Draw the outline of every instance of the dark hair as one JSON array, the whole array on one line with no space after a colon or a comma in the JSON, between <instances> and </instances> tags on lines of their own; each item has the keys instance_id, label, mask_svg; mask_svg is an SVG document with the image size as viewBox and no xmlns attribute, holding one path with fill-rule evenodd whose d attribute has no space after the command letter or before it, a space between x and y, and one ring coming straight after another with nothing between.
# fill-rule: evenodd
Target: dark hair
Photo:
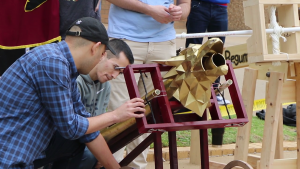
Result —
<instances>
[{"instance_id":1,"label":"dark hair","mask_svg":"<svg viewBox=\"0 0 300 169\"><path fill-rule=\"evenodd\" d=\"M133 64L134 62L134 60L132 52L130 48L127 44L127 43L120 39L111 39L109 42L109 44L113 49L116 53L116 57L118 58L120 53L123 52L124 52L125 55L129 61L130 64ZM109 56L108 58L110 59Z\"/></svg>"}]
</instances>

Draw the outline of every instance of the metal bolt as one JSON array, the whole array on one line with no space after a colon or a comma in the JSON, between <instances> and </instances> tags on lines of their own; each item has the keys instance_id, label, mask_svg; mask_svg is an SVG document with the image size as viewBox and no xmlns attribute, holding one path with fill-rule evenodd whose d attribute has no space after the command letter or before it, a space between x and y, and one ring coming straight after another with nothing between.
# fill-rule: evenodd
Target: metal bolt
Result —
<instances>
[{"instance_id":1,"label":"metal bolt","mask_svg":"<svg viewBox=\"0 0 300 169\"><path fill-rule=\"evenodd\" d=\"M153 92L157 95L160 95L161 91L158 89L157 89Z\"/></svg>"}]
</instances>

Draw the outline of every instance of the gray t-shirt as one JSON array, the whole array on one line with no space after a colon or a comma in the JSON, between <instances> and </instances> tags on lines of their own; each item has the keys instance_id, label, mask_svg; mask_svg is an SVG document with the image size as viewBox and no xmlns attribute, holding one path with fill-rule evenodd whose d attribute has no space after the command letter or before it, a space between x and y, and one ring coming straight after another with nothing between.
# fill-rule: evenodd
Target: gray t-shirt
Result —
<instances>
[{"instance_id":1,"label":"gray t-shirt","mask_svg":"<svg viewBox=\"0 0 300 169\"><path fill-rule=\"evenodd\" d=\"M98 1L99 0L59 0L60 4L60 34L62 37L62 39L65 39L65 34L66 30L68 30L71 24L76 20L83 17L92 17L100 20L100 13L96 12L95 11Z\"/></svg>"},{"instance_id":2,"label":"gray t-shirt","mask_svg":"<svg viewBox=\"0 0 300 169\"><path fill-rule=\"evenodd\" d=\"M103 83L102 83L98 81L94 82L89 75L79 75L77 79L76 78L78 88L81 96L81 100L87 111L93 116L99 115L105 113L109 101L110 95L110 90L111 90L109 82Z\"/></svg>"}]
</instances>

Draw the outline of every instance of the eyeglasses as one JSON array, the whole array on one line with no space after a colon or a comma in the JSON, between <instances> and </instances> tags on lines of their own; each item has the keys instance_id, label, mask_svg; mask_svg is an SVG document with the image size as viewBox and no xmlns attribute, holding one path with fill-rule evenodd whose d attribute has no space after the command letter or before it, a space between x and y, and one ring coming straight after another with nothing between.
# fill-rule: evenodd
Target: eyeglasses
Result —
<instances>
[{"instance_id":1,"label":"eyeglasses","mask_svg":"<svg viewBox=\"0 0 300 169\"><path fill-rule=\"evenodd\" d=\"M115 67L115 70L125 69L127 67Z\"/></svg>"}]
</instances>

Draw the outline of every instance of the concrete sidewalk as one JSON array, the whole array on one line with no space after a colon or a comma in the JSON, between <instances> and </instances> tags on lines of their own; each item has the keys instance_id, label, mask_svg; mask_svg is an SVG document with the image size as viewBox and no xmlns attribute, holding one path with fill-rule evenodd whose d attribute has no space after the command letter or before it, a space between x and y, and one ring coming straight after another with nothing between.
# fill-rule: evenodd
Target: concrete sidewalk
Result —
<instances>
[{"instance_id":1,"label":"concrete sidewalk","mask_svg":"<svg viewBox=\"0 0 300 169\"><path fill-rule=\"evenodd\" d=\"M182 159L178 160L178 169L201 169L200 164L192 164L190 161L190 159ZM234 156L224 155L226 156L214 156L209 158L210 162L216 162L218 165L218 163L225 164L225 165L234 160ZM290 158L296 158L297 156L297 151L284 151L284 157L285 159ZM170 161L166 161L164 162L163 163L163 169L170 169ZM153 162L149 162L146 168L147 169L154 169L155 167L155 163ZM259 156L261 155L260 153L252 154L249 153L249 155ZM221 169L224 167L220 167L217 169ZM214 168L216 168L216 165L214 165Z\"/></svg>"},{"instance_id":2,"label":"concrete sidewalk","mask_svg":"<svg viewBox=\"0 0 300 169\"><path fill-rule=\"evenodd\" d=\"M222 147L211 147L213 146L209 145L209 151L210 157L224 156L227 155L234 155L235 144L229 144L225 145L222 145ZM185 159L190 158L190 147L177 147L178 157L178 159ZM260 153L262 148L262 143L250 143L249 146L248 153ZM283 145L284 149L282 150L287 151L293 151L297 150L297 142L284 142ZM154 150L152 149L150 149L148 154L147 161L149 162L153 162L154 160ZM169 161L169 149L167 148L163 148L163 158L167 161Z\"/></svg>"},{"instance_id":3,"label":"concrete sidewalk","mask_svg":"<svg viewBox=\"0 0 300 169\"><path fill-rule=\"evenodd\" d=\"M210 154L209 160L215 162L223 164L227 164L232 161L234 160L234 152L235 144L229 144L227 145L223 145L222 147L216 148L209 146L209 150ZM190 161L190 147L179 147L177 148L178 152L178 169L197 169L201 168L200 164L192 164ZM284 142L284 146L283 144L284 150L284 158L297 158L297 152L296 150L297 142ZM249 155L251 155L260 156L262 145L261 143L252 143L250 144L249 145ZM148 156L148 164L146 168L147 169L154 169L155 167L154 157L154 153L153 149L150 149ZM170 163L169 159L168 148L164 148L163 151L163 156L165 161L163 163L163 168L166 169L170 169Z\"/></svg>"}]
</instances>

